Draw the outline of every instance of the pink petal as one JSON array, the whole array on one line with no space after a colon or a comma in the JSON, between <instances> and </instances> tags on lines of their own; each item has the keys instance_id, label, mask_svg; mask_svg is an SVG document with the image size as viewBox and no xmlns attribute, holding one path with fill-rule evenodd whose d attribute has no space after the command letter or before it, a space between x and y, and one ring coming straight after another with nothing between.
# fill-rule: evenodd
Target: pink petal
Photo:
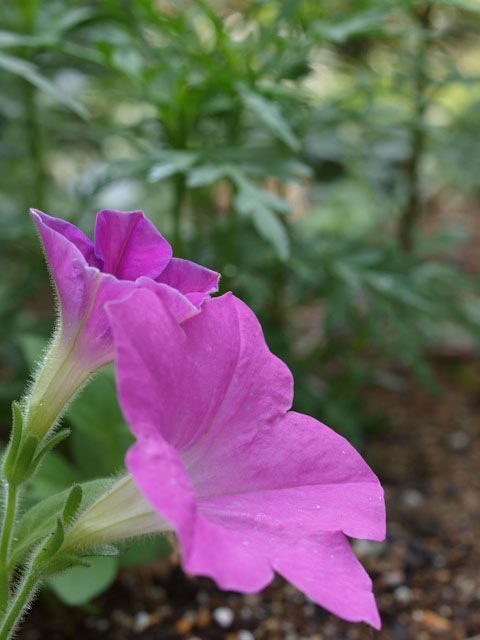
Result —
<instances>
[{"instance_id":1,"label":"pink petal","mask_svg":"<svg viewBox=\"0 0 480 640\"><path fill-rule=\"evenodd\" d=\"M158 280L185 294L194 305L199 306L207 298L209 294L218 291L219 274L193 262L177 258L172 258L167 266L158 279Z\"/></svg>"},{"instance_id":2,"label":"pink petal","mask_svg":"<svg viewBox=\"0 0 480 640\"><path fill-rule=\"evenodd\" d=\"M146 277L140 277L135 282L136 286L140 288L148 289L155 293L163 302L176 321L180 323L193 316L199 313L199 308L189 300L189 298L174 288L166 284L151 279Z\"/></svg>"},{"instance_id":3,"label":"pink petal","mask_svg":"<svg viewBox=\"0 0 480 640\"><path fill-rule=\"evenodd\" d=\"M102 271L113 274L120 279L133 280L141 276L156 278L166 267L172 256L172 250L169 244L141 211L125 212L110 210L102 210L97 215L95 230L95 248L96 254L102 265Z\"/></svg>"},{"instance_id":4,"label":"pink petal","mask_svg":"<svg viewBox=\"0 0 480 640\"><path fill-rule=\"evenodd\" d=\"M155 439L143 439L131 447L127 454L126 461L127 467L140 490L156 511L169 522L176 532L181 546L183 566L187 572L212 577L221 588L251 593L260 590L270 582L274 574L268 559L242 544L241 538L233 531L229 531L210 522L197 514L194 494L189 479L184 470L181 459L176 450L160 438Z\"/></svg>"},{"instance_id":5,"label":"pink petal","mask_svg":"<svg viewBox=\"0 0 480 640\"><path fill-rule=\"evenodd\" d=\"M185 570L213 577L222 587L248 592L262 588L270 579L274 568L326 608L350 620L364 620L376 627L380 625L369 578L352 554L343 534L381 539L385 536L385 515L382 489L375 475L345 439L312 418L288 411L292 397L292 379L287 367L268 351L259 323L247 306L229 294L205 303L202 312L179 326L160 300L149 291L139 290L123 301L108 305L116 347L117 380L121 404L130 426L139 439L126 460L137 485L160 515L171 522L179 536Z\"/></svg>"},{"instance_id":6,"label":"pink petal","mask_svg":"<svg viewBox=\"0 0 480 640\"><path fill-rule=\"evenodd\" d=\"M342 437L312 418L293 412L287 413L292 397L291 375L283 363L268 351L258 321L245 304L228 294L205 303L202 312L179 327L162 303L142 290L125 301L109 306L117 352L117 378L122 408L133 431L138 435L161 435L181 452L203 512L229 526L247 527L259 522L280 521L285 528L313 531L344 531L347 535L378 539L385 537L384 494L377 478L353 447Z\"/></svg>"},{"instance_id":7,"label":"pink petal","mask_svg":"<svg viewBox=\"0 0 480 640\"><path fill-rule=\"evenodd\" d=\"M271 548L275 546L277 552L272 564L275 570L313 600L329 611L351 622L365 622L379 630L381 626L380 618L373 594L371 580L353 553L347 540L341 533L321 533L309 538L272 540L267 539L263 542Z\"/></svg>"},{"instance_id":8,"label":"pink petal","mask_svg":"<svg viewBox=\"0 0 480 640\"><path fill-rule=\"evenodd\" d=\"M127 453L127 466L135 482L155 510L168 521L177 533L182 553L182 564L187 572L212 577L221 588L249 593L261 590L272 580L274 569L314 600L330 611L350 621L366 621L379 629L380 621L371 589L371 581L352 552L344 536L339 533L322 533L306 538L300 529L295 536L287 536L281 531L251 530L247 533L223 526L202 516L196 509L194 492L177 451L160 438L139 441Z\"/></svg>"},{"instance_id":9,"label":"pink petal","mask_svg":"<svg viewBox=\"0 0 480 640\"><path fill-rule=\"evenodd\" d=\"M342 531L349 536L380 540L385 538L385 514L383 490L377 478L353 447L342 437L315 419L295 412L290 412L274 424L245 422L242 429L232 429L232 425L224 424L224 433L216 432L216 438L210 430L185 453L184 458L198 498L200 512L225 526L246 532L251 527L281 529L284 533L301 530L305 535L319 531Z\"/></svg>"},{"instance_id":10,"label":"pink petal","mask_svg":"<svg viewBox=\"0 0 480 640\"><path fill-rule=\"evenodd\" d=\"M290 407L293 393L293 381L288 368L267 350L261 329L252 312L242 303L229 294L205 302L201 313L179 326L157 297L147 290L138 290L126 301L110 305L108 311L115 336L117 359L117 382L124 412L134 432L138 435L160 434L171 444L184 451L208 429L214 433L223 432L222 424L232 421L241 430L245 423L259 424L277 419ZM238 307L246 313L251 322L240 324Z\"/></svg>"},{"instance_id":11,"label":"pink petal","mask_svg":"<svg viewBox=\"0 0 480 640\"><path fill-rule=\"evenodd\" d=\"M75 330L81 317L85 314L88 306L88 293L93 287L92 272L86 273L87 264L85 255L77 245L82 246L82 233L78 230L78 237L71 225L64 226L60 221L33 210L32 215L41 239L50 272L54 282L59 297L62 319L63 331L66 339L70 338ZM72 241L71 237L75 237L76 242Z\"/></svg>"},{"instance_id":12,"label":"pink petal","mask_svg":"<svg viewBox=\"0 0 480 640\"><path fill-rule=\"evenodd\" d=\"M57 233L73 244L84 257L86 262L92 266L97 266L93 243L78 227L65 220L53 217L35 209L31 209L31 214L36 225L43 239L41 229L46 227Z\"/></svg>"}]
</instances>

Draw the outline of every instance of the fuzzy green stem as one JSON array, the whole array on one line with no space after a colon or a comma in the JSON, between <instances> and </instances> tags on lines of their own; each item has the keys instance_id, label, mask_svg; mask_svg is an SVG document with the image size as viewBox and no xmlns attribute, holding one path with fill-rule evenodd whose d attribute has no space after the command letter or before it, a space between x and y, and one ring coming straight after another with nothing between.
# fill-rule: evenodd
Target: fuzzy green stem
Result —
<instances>
[{"instance_id":1,"label":"fuzzy green stem","mask_svg":"<svg viewBox=\"0 0 480 640\"><path fill-rule=\"evenodd\" d=\"M38 572L31 568L30 572L26 574L22 582L19 586L4 619L1 624L0 629L0 640L8 640L12 635L24 611L32 598L40 578Z\"/></svg>"},{"instance_id":2,"label":"fuzzy green stem","mask_svg":"<svg viewBox=\"0 0 480 640\"><path fill-rule=\"evenodd\" d=\"M10 546L15 520L17 505L18 490L16 486L11 484L5 484L5 502L4 515L2 529L0 536L0 616L6 609L9 597L9 558Z\"/></svg>"}]
</instances>

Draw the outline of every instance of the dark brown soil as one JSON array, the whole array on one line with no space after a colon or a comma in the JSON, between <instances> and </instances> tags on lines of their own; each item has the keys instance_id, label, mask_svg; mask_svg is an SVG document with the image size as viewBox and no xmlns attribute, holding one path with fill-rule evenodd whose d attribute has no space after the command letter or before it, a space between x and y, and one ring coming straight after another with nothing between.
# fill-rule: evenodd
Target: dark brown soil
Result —
<instances>
[{"instance_id":1,"label":"dark brown soil","mask_svg":"<svg viewBox=\"0 0 480 640\"><path fill-rule=\"evenodd\" d=\"M369 401L390 417L391 427L367 447L367 454L385 485L388 505L389 534L385 544L361 543L356 545L357 552L372 576L383 621L383 628L380 634L363 625L349 625L326 613L280 579L261 594L247 597L218 591L209 580L187 578L177 567L167 571L161 566L122 573L114 586L94 603L89 610L63 608L58 602L43 598L34 608L19 636L25 640L92 639L122 640L127 639L152 640L202 639L249 640L348 640L377 638L381 640L480 640L480 411L480 367L469 363L442 361L440 369L440 391L435 398L411 384L403 394L372 391Z\"/></svg>"}]
</instances>

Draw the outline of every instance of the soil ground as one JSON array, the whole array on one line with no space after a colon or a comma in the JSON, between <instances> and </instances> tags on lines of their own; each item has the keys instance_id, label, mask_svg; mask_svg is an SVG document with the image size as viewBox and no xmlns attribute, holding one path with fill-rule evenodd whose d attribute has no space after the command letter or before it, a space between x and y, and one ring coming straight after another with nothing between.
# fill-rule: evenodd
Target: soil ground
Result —
<instances>
[{"instance_id":1,"label":"soil ground","mask_svg":"<svg viewBox=\"0 0 480 640\"><path fill-rule=\"evenodd\" d=\"M90 609L67 609L44 597L34 608L19 636L27 640L85 639L192 640L366 640L480 640L480 464L480 366L464 361L442 360L438 366L440 389L435 397L410 383L403 393L372 391L369 402L389 416L391 427L367 445L367 454L386 487L389 531L386 543L357 543L356 550L372 577L383 621L383 629L378 633L364 625L349 625L326 613L280 579L261 594L247 597L218 591L209 580L188 578L177 568L166 570L163 565L121 573L114 586L97 600Z\"/></svg>"}]
</instances>

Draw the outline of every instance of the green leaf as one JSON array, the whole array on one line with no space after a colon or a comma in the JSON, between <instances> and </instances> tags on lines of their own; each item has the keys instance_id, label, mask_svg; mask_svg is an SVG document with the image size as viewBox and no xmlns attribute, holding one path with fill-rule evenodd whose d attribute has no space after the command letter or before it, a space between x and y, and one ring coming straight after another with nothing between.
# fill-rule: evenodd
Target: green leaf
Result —
<instances>
[{"instance_id":1,"label":"green leaf","mask_svg":"<svg viewBox=\"0 0 480 640\"><path fill-rule=\"evenodd\" d=\"M160 534L152 537L138 539L123 544L127 547L120 557L120 566L125 567L146 565L151 563L160 558L168 557L172 553L172 548L166 536Z\"/></svg>"},{"instance_id":2,"label":"green leaf","mask_svg":"<svg viewBox=\"0 0 480 640\"><path fill-rule=\"evenodd\" d=\"M54 83L40 73L35 65L18 57L3 53L0 53L0 68L22 78L30 83L40 90L49 95L57 101L75 113L84 120L88 119L89 115L86 109L78 102L65 93L58 89Z\"/></svg>"},{"instance_id":3,"label":"green leaf","mask_svg":"<svg viewBox=\"0 0 480 640\"><path fill-rule=\"evenodd\" d=\"M23 46L21 47L44 46L51 43L51 38L49 37L34 36L26 35L9 31L0 30L0 48L16 47Z\"/></svg>"},{"instance_id":4,"label":"green leaf","mask_svg":"<svg viewBox=\"0 0 480 640\"><path fill-rule=\"evenodd\" d=\"M149 182L156 182L167 178L178 173L182 173L189 169L197 159L197 155L189 152L176 151L170 151L165 153L164 158L151 166L148 176Z\"/></svg>"},{"instance_id":5,"label":"green leaf","mask_svg":"<svg viewBox=\"0 0 480 640\"><path fill-rule=\"evenodd\" d=\"M66 415L73 426L70 442L74 461L83 478L89 479L104 476L112 475L124 467L124 456L127 449L134 440L126 425L123 416L118 404L114 377L112 369L108 368L101 371L76 400Z\"/></svg>"},{"instance_id":6,"label":"green leaf","mask_svg":"<svg viewBox=\"0 0 480 640\"><path fill-rule=\"evenodd\" d=\"M36 364L40 361L48 343L46 340L39 336L32 334L25 334L19 337L19 342L24 356L30 368L34 368Z\"/></svg>"},{"instance_id":7,"label":"green leaf","mask_svg":"<svg viewBox=\"0 0 480 640\"><path fill-rule=\"evenodd\" d=\"M228 174L228 166L226 165L220 166L212 164L206 164L194 168L188 173L187 184L189 188L196 188L204 186L208 186L227 176Z\"/></svg>"},{"instance_id":8,"label":"green leaf","mask_svg":"<svg viewBox=\"0 0 480 640\"><path fill-rule=\"evenodd\" d=\"M374 34L381 35L385 30L382 26L382 13L378 11L366 11L353 15L342 21L338 19L335 23L317 22L314 27L316 34L326 39L337 43L341 43L345 42L351 38L365 36Z\"/></svg>"},{"instance_id":9,"label":"green leaf","mask_svg":"<svg viewBox=\"0 0 480 640\"><path fill-rule=\"evenodd\" d=\"M74 567L65 571L65 573L47 578L46 583L59 599L71 606L78 606L85 605L95 597L100 594L114 582L118 569L118 558L110 556L102 556L98 557L87 558L90 567Z\"/></svg>"},{"instance_id":10,"label":"green leaf","mask_svg":"<svg viewBox=\"0 0 480 640\"><path fill-rule=\"evenodd\" d=\"M275 195L257 187L249 181L243 178L239 181L238 176L236 182L239 189L235 199L235 206L239 212L250 217L259 234L269 242L274 248L278 256L282 260L286 260L290 254L290 249L289 238L285 227L280 221L274 211L275 209L279 210L281 206L284 212L288 208L288 204L282 199Z\"/></svg>"},{"instance_id":11,"label":"green leaf","mask_svg":"<svg viewBox=\"0 0 480 640\"><path fill-rule=\"evenodd\" d=\"M276 104L258 93L246 92L241 92L245 106L250 109L271 132L276 137L285 143L288 147L294 151L300 150L300 143L293 131Z\"/></svg>"}]
</instances>

